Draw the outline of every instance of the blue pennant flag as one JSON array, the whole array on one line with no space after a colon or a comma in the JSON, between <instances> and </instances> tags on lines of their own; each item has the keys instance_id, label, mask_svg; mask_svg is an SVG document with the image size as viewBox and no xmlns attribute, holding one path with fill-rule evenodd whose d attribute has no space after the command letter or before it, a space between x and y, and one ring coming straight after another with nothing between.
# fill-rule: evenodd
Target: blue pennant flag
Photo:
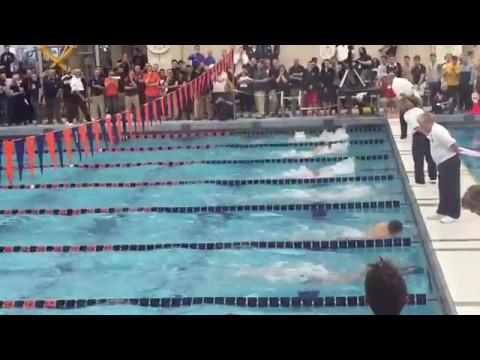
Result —
<instances>
[{"instance_id":1,"label":"blue pennant flag","mask_svg":"<svg viewBox=\"0 0 480 360\"><path fill-rule=\"evenodd\" d=\"M148 114L149 112L149 117L148 121L149 121L151 126L153 126L153 110L154 102L152 101L148 103L149 109Z\"/></svg>"},{"instance_id":2,"label":"blue pennant flag","mask_svg":"<svg viewBox=\"0 0 480 360\"><path fill-rule=\"evenodd\" d=\"M137 113L136 108L134 111L133 109L131 113L132 115L132 120L134 128L134 131L135 135L138 135L137 122Z\"/></svg>"},{"instance_id":3,"label":"blue pennant flag","mask_svg":"<svg viewBox=\"0 0 480 360\"><path fill-rule=\"evenodd\" d=\"M112 126L112 130L114 138L115 145L116 144L118 144L120 140L119 137L117 127L116 115L114 118L112 115L112 122L111 120Z\"/></svg>"},{"instance_id":4,"label":"blue pennant flag","mask_svg":"<svg viewBox=\"0 0 480 360\"><path fill-rule=\"evenodd\" d=\"M108 149L109 147L109 142L107 133L105 123L105 119L103 119L99 121L100 125L100 126L102 134L102 139L103 139L105 144L105 148Z\"/></svg>"},{"instance_id":5,"label":"blue pennant flag","mask_svg":"<svg viewBox=\"0 0 480 360\"><path fill-rule=\"evenodd\" d=\"M0 183L1 181L1 177L2 161L3 145L3 144L2 140L1 142L0 140Z\"/></svg>"},{"instance_id":6,"label":"blue pennant flag","mask_svg":"<svg viewBox=\"0 0 480 360\"><path fill-rule=\"evenodd\" d=\"M73 127L72 128L72 134L73 138L77 151L77 153L79 154L79 158L81 162L82 160L82 151L79 134L78 129L79 128Z\"/></svg>"},{"instance_id":7,"label":"blue pennant flag","mask_svg":"<svg viewBox=\"0 0 480 360\"><path fill-rule=\"evenodd\" d=\"M24 161L25 143L25 139L23 138L14 142L16 155L17 163L18 165L19 179L22 180L22 174L24 166Z\"/></svg>"},{"instance_id":8,"label":"blue pennant flag","mask_svg":"<svg viewBox=\"0 0 480 360\"><path fill-rule=\"evenodd\" d=\"M37 150L39 161L40 170L43 175L43 165L44 145L44 135L37 135L35 138L35 142L37 146Z\"/></svg>"},{"instance_id":9,"label":"blue pennant flag","mask_svg":"<svg viewBox=\"0 0 480 360\"><path fill-rule=\"evenodd\" d=\"M94 136L93 132L92 123L87 123L87 136L89 143L90 147L90 151L93 158L94 152Z\"/></svg>"},{"instance_id":10,"label":"blue pennant flag","mask_svg":"<svg viewBox=\"0 0 480 360\"><path fill-rule=\"evenodd\" d=\"M139 106L141 107L141 111L139 112L141 112L142 122L142 131L144 134L145 130L145 106L143 105Z\"/></svg>"},{"instance_id":11,"label":"blue pennant flag","mask_svg":"<svg viewBox=\"0 0 480 360\"><path fill-rule=\"evenodd\" d=\"M61 131L57 131L55 132L54 133L54 137L57 148L57 152L59 157L61 167L64 167L63 158L63 143L62 136L63 132Z\"/></svg>"},{"instance_id":12,"label":"blue pennant flag","mask_svg":"<svg viewBox=\"0 0 480 360\"><path fill-rule=\"evenodd\" d=\"M122 119L123 133L124 139L121 140L125 140L126 137L128 133L127 125L126 112L122 112Z\"/></svg>"},{"instance_id":13,"label":"blue pennant flag","mask_svg":"<svg viewBox=\"0 0 480 360\"><path fill-rule=\"evenodd\" d=\"M160 121L161 118L161 110L160 101L162 100L156 99L158 100L154 101L154 106L156 107L157 113L157 115Z\"/></svg>"}]
</instances>

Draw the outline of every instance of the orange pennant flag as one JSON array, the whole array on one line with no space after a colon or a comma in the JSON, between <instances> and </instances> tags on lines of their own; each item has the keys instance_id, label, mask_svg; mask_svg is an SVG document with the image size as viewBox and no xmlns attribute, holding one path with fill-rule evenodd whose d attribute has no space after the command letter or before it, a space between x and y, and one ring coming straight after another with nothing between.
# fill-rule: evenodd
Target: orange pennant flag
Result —
<instances>
[{"instance_id":1,"label":"orange pennant flag","mask_svg":"<svg viewBox=\"0 0 480 360\"><path fill-rule=\"evenodd\" d=\"M87 134L86 124L84 124L80 126L79 125L78 129L81 141L83 145L83 149L86 157L87 157L90 150L88 141Z\"/></svg>"},{"instance_id":2,"label":"orange pennant flag","mask_svg":"<svg viewBox=\"0 0 480 360\"><path fill-rule=\"evenodd\" d=\"M114 140L112 132L112 122L111 115L107 115L105 119L105 124L106 128L110 143L113 147L114 143Z\"/></svg>"},{"instance_id":3,"label":"orange pennant flag","mask_svg":"<svg viewBox=\"0 0 480 360\"><path fill-rule=\"evenodd\" d=\"M5 140L7 141L3 141L3 146L6 159L5 170L6 168L6 175L9 182L11 185L13 182L13 160L14 144L12 140Z\"/></svg>"},{"instance_id":4,"label":"orange pennant flag","mask_svg":"<svg viewBox=\"0 0 480 360\"><path fill-rule=\"evenodd\" d=\"M47 143L48 149L51 159L51 161L55 168L57 166L55 152L55 144L54 133L52 132L48 132L45 134L45 138Z\"/></svg>"},{"instance_id":5,"label":"orange pennant flag","mask_svg":"<svg viewBox=\"0 0 480 360\"><path fill-rule=\"evenodd\" d=\"M116 116L116 122L117 130L119 141L123 141L123 128L122 115L121 113L117 113Z\"/></svg>"},{"instance_id":6,"label":"orange pennant flag","mask_svg":"<svg viewBox=\"0 0 480 360\"><path fill-rule=\"evenodd\" d=\"M133 129L132 114L131 109L128 109L126 114L127 120L127 125L130 139L133 135Z\"/></svg>"},{"instance_id":7,"label":"orange pennant flag","mask_svg":"<svg viewBox=\"0 0 480 360\"><path fill-rule=\"evenodd\" d=\"M63 138L69 161L69 164L72 164L72 132L71 128L65 128L63 131Z\"/></svg>"}]
</instances>

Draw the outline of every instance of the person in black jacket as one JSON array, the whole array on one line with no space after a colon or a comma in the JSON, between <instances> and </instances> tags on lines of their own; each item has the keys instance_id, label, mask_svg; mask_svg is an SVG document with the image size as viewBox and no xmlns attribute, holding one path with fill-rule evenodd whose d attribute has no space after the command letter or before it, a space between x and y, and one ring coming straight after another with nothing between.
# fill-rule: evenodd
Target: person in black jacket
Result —
<instances>
[{"instance_id":1,"label":"person in black jacket","mask_svg":"<svg viewBox=\"0 0 480 360\"><path fill-rule=\"evenodd\" d=\"M0 57L0 70L4 71L7 77L8 78L12 77L11 65L15 62L15 55L9 51L9 45L4 45L5 50Z\"/></svg>"},{"instance_id":2,"label":"person in black jacket","mask_svg":"<svg viewBox=\"0 0 480 360\"><path fill-rule=\"evenodd\" d=\"M289 69L290 91L290 96L298 98L301 93L303 85L303 75L306 69L300 64L298 59L294 59L294 65ZM290 102L290 107L292 112L292 116L295 116L298 108L300 104L299 104L297 99L292 99Z\"/></svg>"},{"instance_id":3,"label":"person in black jacket","mask_svg":"<svg viewBox=\"0 0 480 360\"><path fill-rule=\"evenodd\" d=\"M265 117L265 96L269 80L268 75L264 67L263 61L259 61L257 64L257 69L253 73L253 87L255 99L256 108L258 117Z\"/></svg>"},{"instance_id":4,"label":"person in black jacket","mask_svg":"<svg viewBox=\"0 0 480 360\"><path fill-rule=\"evenodd\" d=\"M65 74L62 78L62 95L66 112L67 117L67 121L71 123L74 119L78 118L78 106L73 97L70 85L70 83L73 77L72 74L72 70L69 66L66 70Z\"/></svg>"},{"instance_id":5,"label":"person in black jacket","mask_svg":"<svg viewBox=\"0 0 480 360\"><path fill-rule=\"evenodd\" d=\"M322 69L320 73L320 80L323 85L322 93L321 97L322 101L323 113L326 117L327 113L327 109L331 113L333 105L335 104L336 98L336 92L334 84L335 72L331 65L328 59L322 63Z\"/></svg>"},{"instance_id":6,"label":"person in black jacket","mask_svg":"<svg viewBox=\"0 0 480 360\"><path fill-rule=\"evenodd\" d=\"M305 105L309 108L313 108L311 113L315 113L315 109L318 107L319 97L320 81L319 77L314 69L314 63L310 60L307 65L307 69L304 73L303 80L303 88L305 92ZM310 111L307 112L310 113Z\"/></svg>"},{"instance_id":7,"label":"person in black jacket","mask_svg":"<svg viewBox=\"0 0 480 360\"><path fill-rule=\"evenodd\" d=\"M9 125L12 125L12 121L16 123L16 125L25 124L29 117L29 108L26 101L25 96L25 91L22 85L22 81L19 74L15 74L12 76L12 80L10 84L7 88L8 105L9 115Z\"/></svg>"},{"instance_id":8,"label":"person in black jacket","mask_svg":"<svg viewBox=\"0 0 480 360\"><path fill-rule=\"evenodd\" d=\"M275 80L276 82L276 89L278 94L280 98L280 117L284 117L288 115L285 113L285 101L281 101L282 97L288 97L289 95L289 91L290 87L289 82L289 76L287 71L284 65L280 65L279 68L278 73Z\"/></svg>"},{"instance_id":9,"label":"person in black jacket","mask_svg":"<svg viewBox=\"0 0 480 360\"><path fill-rule=\"evenodd\" d=\"M60 91L62 87L62 82L56 75L54 70L48 70L46 78L44 78L43 83L43 100L45 105L47 120L48 118L48 124L53 124L54 117L58 123L61 124L63 123L60 113Z\"/></svg>"}]
</instances>

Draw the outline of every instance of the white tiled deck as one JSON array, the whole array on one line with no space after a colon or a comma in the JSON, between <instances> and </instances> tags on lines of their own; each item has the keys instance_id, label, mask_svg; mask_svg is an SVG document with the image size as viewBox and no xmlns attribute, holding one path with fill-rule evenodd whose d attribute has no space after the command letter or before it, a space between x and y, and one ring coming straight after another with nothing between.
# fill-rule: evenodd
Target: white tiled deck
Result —
<instances>
[{"instance_id":1,"label":"white tiled deck","mask_svg":"<svg viewBox=\"0 0 480 360\"><path fill-rule=\"evenodd\" d=\"M438 221L427 220L426 216L435 213L438 202L438 190L437 185L428 184L424 187L411 186L414 193L440 266L458 315L475 314L480 315L480 233L479 228L480 220L478 216L463 210L459 221L452 224L443 224ZM414 184L414 166L411 151L411 138L410 133L407 139L400 140L400 125L398 119L390 119L389 123L398 149L409 179L410 184ZM462 162L461 175L461 190L463 194L468 187L476 182Z\"/></svg>"}]
</instances>

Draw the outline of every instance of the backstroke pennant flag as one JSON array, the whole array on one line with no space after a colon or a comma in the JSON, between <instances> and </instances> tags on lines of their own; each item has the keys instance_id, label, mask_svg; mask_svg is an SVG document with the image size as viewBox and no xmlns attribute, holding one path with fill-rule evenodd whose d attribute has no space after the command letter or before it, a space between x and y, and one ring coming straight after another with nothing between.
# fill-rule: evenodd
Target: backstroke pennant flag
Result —
<instances>
[{"instance_id":1,"label":"backstroke pennant flag","mask_svg":"<svg viewBox=\"0 0 480 360\"><path fill-rule=\"evenodd\" d=\"M77 127L73 127L72 130L72 134L73 140L75 144L76 149L79 156L80 161L82 161L82 151L79 134L78 129Z\"/></svg>"},{"instance_id":2,"label":"backstroke pennant flag","mask_svg":"<svg viewBox=\"0 0 480 360\"><path fill-rule=\"evenodd\" d=\"M136 128L139 133L141 126L143 129L144 132L144 125L140 126L141 123L142 125L142 117L141 106L140 106L134 110L136 111L135 114L136 114L135 118Z\"/></svg>"},{"instance_id":3,"label":"backstroke pennant flag","mask_svg":"<svg viewBox=\"0 0 480 360\"><path fill-rule=\"evenodd\" d=\"M132 114L131 109L128 109L126 113L127 126L129 135L130 138L134 137L133 136L133 127Z\"/></svg>"},{"instance_id":4,"label":"backstroke pennant flag","mask_svg":"<svg viewBox=\"0 0 480 360\"><path fill-rule=\"evenodd\" d=\"M5 165L6 175L8 180L11 185L13 181L13 150L14 146L12 140L5 140L7 141L3 141L3 148L5 155L6 160L5 161Z\"/></svg>"},{"instance_id":5,"label":"backstroke pennant flag","mask_svg":"<svg viewBox=\"0 0 480 360\"><path fill-rule=\"evenodd\" d=\"M86 124L83 124L78 127L78 131L80 136L80 139L82 143L84 152L86 157L88 156L89 149L89 145L88 141L87 136Z\"/></svg>"},{"instance_id":6,"label":"backstroke pennant flag","mask_svg":"<svg viewBox=\"0 0 480 360\"><path fill-rule=\"evenodd\" d=\"M87 123L86 126L87 132L87 136L90 147L90 152L93 158L94 152L94 139L93 128L92 130L93 124L91 123Z\"/></svg>"},{"instance_id":7,"label":"backstroke pennant flag","mask_svg":"<svg viewBox=\"0 0 480 360\"><path fill-rule=\"evenodd\" d=\"M43 164L44 146L44 135L38 135L34 138L36 139L37 150L39 161L40 170L43 175Z\"/></svg>"},{"instance_id":8,"label":"backstroke pennant flag","mask_svg":"<svg viewBox=\"0 0 480 360\"><path fill-rule=\"evenodd\" d=\"M63 148L62 137L62 133L61 131L58 131L54 132L54 137L57 147L58 157L59 155L60 166L62 167L64 166L63 157Z\"/></svg>"},{"instance_id":9,"label":"backstroke pennant flag","mask_svg":"<svg viewBox=\"0 0 480 360\"><path fill-rule=\"evenodd\" d=\"M47 132L45 135L45 139L47 143L48 151L50 155L51 161L54 167L56 167L57 166L55 152L55 141L53 132Z\"/></svg>"},{"instance_id":10,"label":"backstroke pennant flag","mask_svg":"<svg viewBox=\"0 0 480 360\"><path fill-rule=\"evenodd\" d=\"M158 107L159 103L158 99L155 99L155 100L152 104L153 115L154 121L158 122L159 121L158 112Z\"/></svg>"},{"instance_id":11,"label":"backstroke pennant flag","mask_svg":"<svg viewBox=\"0 0 480 360\"><path fill-rule=\"evenodd\" d=\"M65 128L63 131L63 137L66 149L69 162L69 164L72 164L72 129L70 128Z\"/></svg>"},{"instance_id":12,"label":"backstroke pennant flag","mask_svg":"<svg viewBox=\"0 0 480 360\"><path fill-rule=\"evenodd\" d=\"M166 118L165 105L165 97L161 97L159 101L160 101L161 111L161 115L163 118L164 119Z\"/></svg>"},{"instance_id":13,"label":"backstroke pennant flag","mask_svg":"<svg viewBox=\"0 0 480 360\"><path fill-rule=\"evenodd\" d=\"M148 103L144 104L144 109L145 119L146 127L148 130L149 126L150 120L150 115L151 115L149 110L150 102L146 102Z\"/></svg>"},{"instance_id":14,"label":"backstroke pennant flag","mask_svg":"<svg viewBox=\"0 0 480 360\"><path fill-rule=\"evenodd\" d=\"M122 117L121 113L117 113L116 116L116 129L117 133L118 141L123 141L123 137L122 130L123 128Z\"/></svg>"},{"instance_id":15,"label":"backstroke pennant flag","mask_svg":"<svg viewBox=\"0 0 480 360\"><path fill-rule=\"evenodd\" d=\"M99 122L101 129L102 133L102 137L104 141L106 149L108 149L108 143L109 139L107 135L106 125L106 121L107 120L103 119L99 121Z\"/></svg>"},{"instance_id":16,"label":"backstroke pennant flag","mask_svg":"<svg viewBox=\"0 0 480 360\"><path fill-rule=\"evenodd\" d=\"M17 162L18 167L19 179L22 180L22 174L24 166L24 161L25 145L25 141L22 137L22 139L16 140L14 143Z\"/></svg>"},{"instance_id":17,"label":"backstroke pennant flag","mask_svg":"<svg viewBox=\"0 0 480 360\"><path fill-rule=\"evenodd\" d=\"M177 116L178 112L178 108L177 95L177 91L175 91L170 95L172 96L173 108L173 112L174 116Z\"/></svg>"},{"instance_id":18,"label":"backstroke pennant flag","mask_svg":"<svg viewBox=\"0 0 480 360\"><path fill-rule=\"evenodd\" d=\"M112 146L114 145L114 139L112 131L112 120L110 115L107 115L105 119L105 125L108 136L109 141Z\"/></svg>"},{"instance_id":19,"label":"backstroke pennant flag","mask_svg":"<svg viewBox=\"0 0 480 360\"><path fill-rule=\"evenodd\" d=\"M1 182L1 177L2 161L3 145L3 142L0 142L0 184Z\"/></svg>"},{"instance_id":20,"label":"backstroke pennant flag","mask_svg":"<svg viewBox=\"0 0 480 360\"><path fill-rule=\"evenodd\" d=\"M34 178L34 173L35 153L35 136L30 136L26 137L26 145L29 162L30 173L32 178Z\"/></svg>"},{"instance_id":21,"label":"backstroke pennant flag","mask_svg":"<svg viewBox=\"0 0 480 360\"><path fill-rule=\"evenodd\" d=\"M100 131L100 121L97 120L93 122L93 130L95 138L96 148L96 149L98 152L100 148L101 149Z\"/></svg>"},{"instance_id":22,"label":"backstroke pennant flag","mask_svg":"<svg viewBox=\"0 0 480 360\"><path fill-rule=\"evenodd\" d=\"M155 114L154 113L154 101L152 101L148 103L148 107L149 121L149 125L152 126L153 126L153 119Z\"/></svg>"},{"instance_id":23,"label":"backstroke pennant flag","mask_svg":"<svg viewBox=\"0 0 480 360\"><path fill-rule=\"evenodd\" d=\"M123 136L122 141L124 141L127 137L127 112L125 111L121 113L122 131Z\"/></svg>"}]
</instances>

